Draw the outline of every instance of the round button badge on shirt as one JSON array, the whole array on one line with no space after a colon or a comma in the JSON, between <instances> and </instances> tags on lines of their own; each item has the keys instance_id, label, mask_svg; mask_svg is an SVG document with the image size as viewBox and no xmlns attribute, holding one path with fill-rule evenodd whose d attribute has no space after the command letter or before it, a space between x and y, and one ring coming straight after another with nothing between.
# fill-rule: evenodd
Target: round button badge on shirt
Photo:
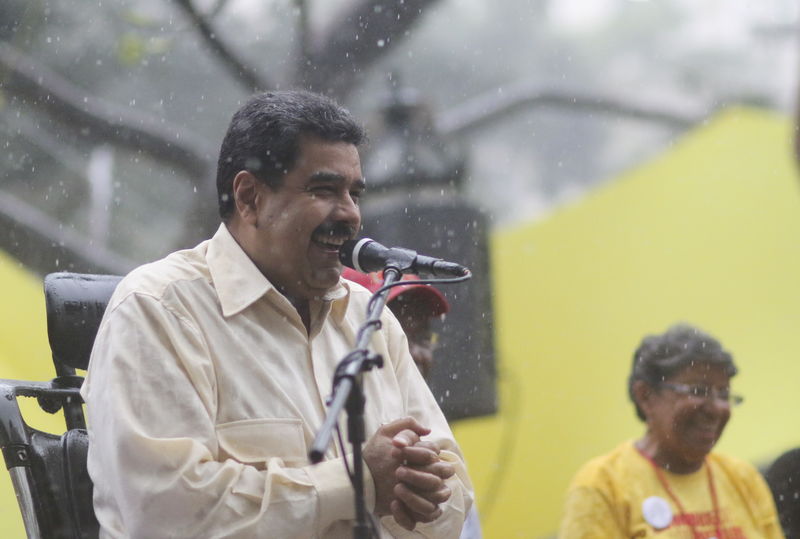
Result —
<instances>
[{"instance_id":1,"label":"round button badge on shirt","mask_svg":"<svg viewBox=\"0 0 800 539\"><path fill-rule=\"evenodd\" d=\"M642 504L642 511L645 521L657 530L665 529L671 524L673 517L672 511L667 501L660 497L656 496L652 496L645 499Z\"/></svg>"}]
</instances>

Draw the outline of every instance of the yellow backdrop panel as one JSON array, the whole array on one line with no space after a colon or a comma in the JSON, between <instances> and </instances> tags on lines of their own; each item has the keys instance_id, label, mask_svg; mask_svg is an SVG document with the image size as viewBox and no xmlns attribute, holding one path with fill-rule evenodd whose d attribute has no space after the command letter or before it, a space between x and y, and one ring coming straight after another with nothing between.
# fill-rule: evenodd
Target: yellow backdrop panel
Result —
<instances>
[{"instance_id":1,"label":"yellow backdrop panel","mask_svg":"<svg viewBox=\"0 0 800 539\"><path fill-rule=\"evenodd\" d=\"M44 381L55 377L46 332L46 318L41 278L22 269L17 261L0 250L0 278L3 300L0 306L0 378ZM8 473L4 469L0 475L0 537L12 538L25 537L24 527ZM33 399L23 399L21 407L29 423L43 430L54 432L63 432L64 420L41 412Z\"/></svg>"},{"instance_id":2,"label":"yellow backdrop panel","mask_svg":"<svg viewBox=\"0 0 800 539\"><path fill-rule=\"evenodd\" d=\"M540 222L497 232L491 240L500 382L501 409L499 416L458 423L455 428L475 481L487 538L546 537L557 530L565 490L576 469L590 457L607 452L623 440L641 435L644 430L627 399L626 381L634 349L644 334L663 331L675 321L693 322L718 337L733 354L741 372L732 385L747 397L730 422L718 449L763 464L782 450L800 443L795 411L800 409L800 194L791 152L792 128L787 119L759 110L730 109L684 138L652 162L600 188L586 198Z\"/></svg>"}]
</instances>

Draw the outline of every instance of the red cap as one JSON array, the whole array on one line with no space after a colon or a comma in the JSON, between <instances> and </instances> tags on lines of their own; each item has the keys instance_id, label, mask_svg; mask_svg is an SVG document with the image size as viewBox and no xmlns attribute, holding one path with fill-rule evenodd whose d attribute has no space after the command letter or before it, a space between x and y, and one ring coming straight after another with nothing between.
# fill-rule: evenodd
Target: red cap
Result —
<instances>
[{"instance_id":1,"label":"red cap","mask_svg":"<svg viewBox=\"0 0 800 539\"><path fill-rule=\"evenodd\" d=\"M444 296L439 290L432 286L424 284L404 284L390 289L387 299L387 304L400 295L409 296L414 295L418 300L423 301L429 305L433 316L439 316L449 312L449 304ZM380 288L383 281L382 272L375 272L368 274L358 272L348 267L345 267L342 274L343 278L357 283L363 286L373 293ZM402 276L402 281L415 281L420 279L417 275L407 274Z\"/></svg>"}]
</instances>

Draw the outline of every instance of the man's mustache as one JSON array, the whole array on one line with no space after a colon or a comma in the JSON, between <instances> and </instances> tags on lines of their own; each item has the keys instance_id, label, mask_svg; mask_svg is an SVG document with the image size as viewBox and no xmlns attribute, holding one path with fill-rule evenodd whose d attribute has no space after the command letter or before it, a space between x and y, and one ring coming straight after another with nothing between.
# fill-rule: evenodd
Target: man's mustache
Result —
<instances>
[{"instance_id":1,"label":"man's mustache","mask_svg":"<svg viewBox=\"0 0 800 539\"><path fill-rule=\"evenodd\" d=\"M357 229L348 223L342 222L325 222L318 226L314 231L314 235L325 235L333 237L344 237L351 239L355 237L357 233Z\"/></svg>"}]
</instances>

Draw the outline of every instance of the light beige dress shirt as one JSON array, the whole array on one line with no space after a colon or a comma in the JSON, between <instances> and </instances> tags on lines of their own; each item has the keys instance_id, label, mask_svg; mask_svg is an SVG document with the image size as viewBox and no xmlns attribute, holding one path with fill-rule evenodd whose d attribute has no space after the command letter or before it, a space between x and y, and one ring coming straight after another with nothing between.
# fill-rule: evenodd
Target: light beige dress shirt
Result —
<instances>
[{"instance_id":1,"label":"light beige dress shirt","mask_svg":"<svg viewBox=\"0 0 800 539\"><path fill-rule=\"evenodd\" d=\"M94 504L104 537L161 538L275 538L352 537L353 491L338 447L331 445L320 465L309 465L306 452L325 417L335 366L353 345L370 296L364 288L343 280L321 300L311 303L311 330L307 332L294 306L269 283L222 225L212 239L132 271L118 286L108 306L95 343L87 376L81 391L88 406L90 440L88 467L95 486ZM387 516L379 520L382 536L457 537L472 499L471 485L451 430L409 355L406 337L397 321L386 308L382 316L383 328L372 337L372 350L384 356L384 367L364 374L366 432L369 438L381 424L409 415L434 430L427 438L442 446L441 458L453 463L458 473L446 482L453 492L440 518L409 533ZM374 484L365 464L367 510L374 509Z\"/></svg>"}]
</instances>

